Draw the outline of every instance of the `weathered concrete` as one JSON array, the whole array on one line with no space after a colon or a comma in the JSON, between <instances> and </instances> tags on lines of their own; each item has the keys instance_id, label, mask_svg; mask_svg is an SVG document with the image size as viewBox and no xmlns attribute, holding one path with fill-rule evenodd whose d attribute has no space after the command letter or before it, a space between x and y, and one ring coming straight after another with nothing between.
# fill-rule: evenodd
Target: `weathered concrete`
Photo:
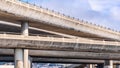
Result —
<instances>
[{"instance_id":1,"label":"weathered concrete","mask_svg":"<svg viewBox=\"0 0 120 68\"><path fill-rule=\"evenodd\" d=\"M32 62L32 58L33 57L29 56L28 61L28 68L32 68L32 64L33 60Z\"/></svg>"},{"instance_id":2,"label":"weathered concrete","mask_svg":"<svg viewBox=\"0 0 120 68\"><path fill-rule=\"evenodd\" d=\"M56 32L46 30L42 29L32 28L34 27L29 27L29 35L33 35L36 36L34 35L39 36L41 35L44 36L59 37L65 37L72 38L76 38L76 36L69 35ZM1 35L3 33L4 33L8 34L6 33L11 34L9 33L14 34L15 33L20 35L21 33L20 34L21 30L20 31L21 28L19 24L14 24L10 22L0 21L0 28L3 28L1 29L0 30ZM8 31L8 29L9 29L9 30Z\"/></svg>"},{"instance_id":3,"label":"weathered concrete","mask_svg":"<svg viewBox=\"0 0 120 68\"><path fill-rule=\"evenodd\" d=\"M64 51L54 51L40 50L30 50L29 53L30 56L47 57L51 57L62 58L68 58L66 59L70 58L73 59L71 58L76 59L97 59L95 60L99 59L103 59L102 60L108 59L119 60L120 56L119 53L101 53L87 52L78 52ZM7 49L3 50L5 49L0 49L0 55L13 55L14 53L15 52L11 49Z\"/></svg>"},{"instance_id":4,"label":"weathered concrete","mask_svg":"<svg viewBox=\"0 0 120 68\"><path fill-rule=\"evenodd\" d=\"M23 22L25 21L21 22L21 34L24 36L28 36L29 34L29 27L28 22ZM24 68L28 68L29 63L28 59L29 61L28 56L28 49L23 49L24 62Z\"/></svg>"},{"instance_id":5,"label":"weathered concrete","mask_svg":"<svg viewBox=\"0 0 120 68\"><path fill-rule=\"evenodd\" d=\"M29 65L29 61L28 57L29 57L28 53L28 49L24 49L24 68L30 68L28 67Z\"/></svg>"},{"instance_id":6,"label":"weathered concrete","mask_svg":"<svg viewBox=\"0 0 120 68\"><path fill-rule=\"evenodd\" d=\"M23 59L23 49L15 49L15 68L24 68Z\"/></svg>"},{"instance_id":7,"label":"weathered concrete","mask_svg":"<svg viewBox=\"0 0 120 68\"><path fill-rule=\"evenodd\" d=\"M41 50L42 51L37 50L39 51L35 50L36 51L32 50L30 52L31 57L33 54L33 56L46 57L52 57L61 58L65 58L78 59L98 59L96 60L101 59L114 59L119 60L120 56L119 53L101 53L87 52L79 52L65 51L51 51L47 50L49 51L45 50L47 51Z\"/></svg>"},{"instance_id":8,"label":"weathered concrete","mask_svg":"<svg viewBox=\"0 0 120 68\"><path fill-rule=\"evenodd\" d=\"M102 63L103 65L104 61L102 60L97 60L83 59L74 59L60 58L48 58L36 57L32 57L32 61L36 63L63 63L76 64L98 64ZM116 64L116 61L114 61L114 64ZM117 62L118 64L120 63L118 62Z\"/></svg>"},{"instance_id":9,"label":"weathered concrete","mask_svg":"<svg viewBox=\"0 0 120 68\"><path fill-rule=\"evenodd\" d=\"M15 51L15 68L28 68L28 49L21 49L23 48L20 49L16 48ZM21 25L21 34L24 36L28 36L29 31L28 28L29 30L28 22L22 22ZM22 57L19 57L20 56ZM21 59L22 59L22 60L21 61Z\"/></svg>"},{"instance_id":10,"label":"weathered concrete","mask_svg":"<svg viewBox=\"0 0 120 68\"><path fill-rule=\"evenodd\" d=\"M28 22L26 22L22 21L21 24L21 34L24 36L28 36L29 34L29 27Z\"/></svg>"},{"instance_id":11,"label":"weathered concrete","mask_svg":"<svg viewBox=\"0 0 120 68\"><path fill-rule=\"evenodd\" d=\"M120 42L108 41L99 41L93 40L82 38L75 39L63 38L48 37L32 36L26 36L18 35L14 35L0 34L0 48L18 48L33 49L49 50L59 50L64 51L62 50L67 51L84 51L99 52L120 52Z\"/></svg>"},{"instance_id":12,"label":"weathered concrete","mask_svg":"<svg viewBox=\"0 0 120 68\"><path fill-rule=\"evenodd\" d=\"M60 14L57 14L47 10L31 5L17 1L5 0L0 0L0 6L1 4L0 8L1 12L0 10L0 19L3 20L10 21L14 22L20 20L25 20L29 21L31 26L36 27L38 28L47 30L52 31L63 33L74 35L77 35L87 37L95 37L108 38L116 40L120 40L120 33L110 30L96 26L90 24L84 23L83 23L80 21L64 16Z\"/></svg>"},{"instance_id":13,"label":"weathered concrete","mask_svg":"<svg viewBox=\"0 0 120 68\"><path fill-rule=\"evenodd\" d=\"M79 58L88 59L119 59L120 46L120 42L108 41L98 41L82 38L75 39L61 38L56 38L38 37L28 36L10 35L2 34L4 35L0 35L0 48L8 48L12 49L15 48L15 67L18 68L23 68L23 60L22 52L23 54L22 48L25 49L45 50L54 50L52 51L42 51L38 52L41 54L33 53L31 54L35 56L46 57L64 58L81 59ZM94 36L98 38L103 38L107 39L120 41L120 33L109 30L95 26L89 24L83 23L80 22L80 21L58 14L56 14L50 11L46 11L46 10L41 8L41 9L35 6L31 5L16 1L10 0L0 0L0 18L1 20L10 21L15 21L12 23L15 23L21 20L29 21L31 26L36 27L42 29L49 30L57 32L79 36L94 38ZM113 64L112 61L106 61L105 64L105 68L113 68ZM27 68L26 65L28 66L26 59L29 60L28 59L28 52L29 51L25 50L24 53L27 57L27 58L25 58L24 58L25 63L24 67ZM25 35L27 34L26 31L22 33ZM94 52L98 52L99 53L94 53ZM25 29L29 27L24 28ZM75 34L73 33L76 32ZM20 11L22 12L19 12ZM36 23L33 23L34 22ZM66 30L63 30L64 29ZM106 53L103 53L104 52ZM110 53L111 52L113 53Z\"/></svg>"}]
</instances>

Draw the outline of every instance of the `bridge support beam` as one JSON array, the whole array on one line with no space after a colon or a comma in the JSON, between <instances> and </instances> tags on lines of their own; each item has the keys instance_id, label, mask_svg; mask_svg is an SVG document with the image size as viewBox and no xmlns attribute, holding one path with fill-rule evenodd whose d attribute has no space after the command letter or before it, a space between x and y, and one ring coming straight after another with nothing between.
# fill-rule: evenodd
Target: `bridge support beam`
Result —
<instances>
[{"instance_id":1,"label":"bridge support beam","mask_svg":"<svg viewBox=\"0 0 120 68\"><path fill-rule=\"evenodd\" d=\"M28 49L15 49L15 68L28 68L29 63L28 65L29 62L28 61ZM25 36L28 36L29 32L29 29L28 22L21 22L21 34ZM19 58L19 56L20 56L20 57Z\"/></svg>"},{"instance_id":2,"label":"bridge support beam","mask_svg":"<svg viewBox=\"0 0 120 68\"><path fill-rule=\"evenodd\" d=\"M113 68L113 61L111 60L105 60L104 67L105 68Z\"/></svg>"}]
</instances>

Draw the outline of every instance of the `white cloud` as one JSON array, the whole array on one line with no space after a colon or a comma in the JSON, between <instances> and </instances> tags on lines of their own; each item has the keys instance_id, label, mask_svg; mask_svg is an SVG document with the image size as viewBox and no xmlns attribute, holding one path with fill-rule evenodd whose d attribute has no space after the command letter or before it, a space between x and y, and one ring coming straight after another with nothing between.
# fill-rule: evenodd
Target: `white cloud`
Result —
<instances>
[{"instance_id":1,"label":"white cloud","mask_svg":"<svg viewBox=\"0 0 120 68\"><path fill-rule=\"evenodd\" d=\"M101 11L99 12L107 11L112 8L112 7L117 6L120 4L120 0L114 0L116 1L112 0L89 0L89 2L91 6L92 9L96 11Z\"/></svg>"},{"instance_id":2,"label":"white cloud","mask_svg":"<svg viewBox=\"0 0 120 68\"><path fill-rule=\"evenodd\" d=\"M116 20L120 21L120 7L116 6L118 7L115 7L111 8L111 12L110 10L111 14L111 17Z\"/></svg>"}]
</instances>

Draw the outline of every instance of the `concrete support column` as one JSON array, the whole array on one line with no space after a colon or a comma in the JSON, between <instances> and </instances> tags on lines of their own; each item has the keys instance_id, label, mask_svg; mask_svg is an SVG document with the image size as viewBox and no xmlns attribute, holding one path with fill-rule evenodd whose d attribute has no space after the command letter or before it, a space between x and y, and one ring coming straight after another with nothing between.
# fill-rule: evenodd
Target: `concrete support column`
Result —
<instances>
[{"instance_id":1,"label":"concrete support column","mask_svg":"<svg viewBox=\"0 0 120 68\"><path fill-rule=\"evenodd\" d=\"M28 60L28 49L24 49L24 68L28 68L29 63Z\"/></svg>"},{"instance_id":2,"label":"concrete support column","mask_svg":"<svg viewBox=\"0 0 120 68\"><path fill-rule=\"evenodd\" d=\"M105 60L104 67L105 68L113 68L113 61L111 60Z\"/></svg>"},{"instance_id":3,"label":"concrete support column","mask_svg":"<svg viewBox=\"0 0 120 68\"><path fill-rule=\"evenodd\" d=\"M88 68L93 68L93 64L88 64Z\"/></svg>"},{"instance_id":4,"label":"concrete support column","mask_svg":"<svg viewBox=\"0 0 120 68\"><path fill-rule=\"evenodd\" d=\"M28 30L29 27L28 22L22 22L21 25L21 34L25 36L28 36L29 34L29 28Z\"/></svg>"},{"instance_id":5,"label":"concrete support column","mask_svg":"<svg viewBox=\"0 0 120 68\"><path fill-rule=\"evenodd\" d=\"M29 27L28 22L22 22L21 25L21 34L25 36L28 36L29 34ZM29 55L28 54L28 49L24 49L23 53L24 51L24 68L28 68L29 64L29 59L28 61L29 57L28 59Z\"/></svg>"},{"instance_id":6,"label":"concrete support column","mask_svg":"<svg viewBox=\"0 0 120 68\"><path fill-rule=\"evenodd\" d=\"M29 66L28 61L28 49L15 49L15 68L28 68L28 64ZM28 22L22 22L21 25L21 35L28 36L29 32L28 29L29 25L28 27Z\"/></svg>"},{"instance_id":7,"label":"concrete support column","mask_svg":"<svg viewBox=\"0 0 120 68\"><path fill-rule=\"evenodd\" d=\"M29 61L28 59L29 64L28 62L28 68L32 68L32 59L29 55Z\"/></svg>"},{"instance_id":8,"label":"concrete support column","mask_svg":"<svg viewBox=\"0 0 120 68\"><path fill-rule=\"evenodd\" d=\"M93 66L95 65L91 64L87 64L85 68L95 68Z\"/></svg>"},{"instance_id":9,"label":"concrete support column","mask_svg":"<svg viewBox=\"0 0 120 68\"><path fill-rule=\"evenodd\" d=\"M15 68L24 68L23 65L23 49L15 49L14 53L15 52L14 58L15 56Z\"/></svg>"},{"instance_id":10,"label":"concrete support column","mask_svg":"<svg viewBox=\"0 0 120 68\"><path fill-rule=\"evenodd\" d=\"M113 65L113 68L117 68L116 65Z\"/></svg>"}]
</instances>

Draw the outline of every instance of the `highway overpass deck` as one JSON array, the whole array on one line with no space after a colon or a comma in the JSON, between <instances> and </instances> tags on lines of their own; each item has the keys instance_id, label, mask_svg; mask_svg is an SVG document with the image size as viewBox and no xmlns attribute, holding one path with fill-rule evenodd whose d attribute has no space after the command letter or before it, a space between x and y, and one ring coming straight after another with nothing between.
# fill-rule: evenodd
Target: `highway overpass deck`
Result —
<instances>
[{"instance_id":1,"label":"highway overpass deck","mask_svg":"<svg viewBox=\"0 0 120 68\"><path fill-rule=\"evenodd\" d=\"M34 36L30 36L16 35L4 34L0 34L0 48L23 48L32 49L47 50L54 50L69 51L86 51L90 52L88 51L93 52L120 52L120 42L114 41L107 41L93 40L85 38L79 38L81 37L74 39L76 38L66 38L50 37Z\"/></svg>"},{"instance_id":2,"label":"highway overpass deck","mask_svg":"<svg viewBox=\"0 0 120 68\"><path fill-rule=\"evenodd\" d=\"M32 5L28 4L15 0L0 0L0 20L14 23L21 24L21 34L23 35L5 34L7 33L1 34L0 35L0 48L13 49L14 49L15 63L15 68L19 68L17 67L24 68L28 68L28 60L29 55L31 56L35 56L51 58L55 58L82 59L101 59L105 60L105 67L112 67L113 65L112 60L114 59L118 60L120 57L119 53L120 51L120 33L115 31L110 30L93 25L87 23L82 21L77 20L73 18L64 16L65 15L57 14L55 13L45 9ZM57 33L68 34L74 36L78 36L80 37L70 38L52 37L34 36L28 36L29 34L29 25L36 28L43 29L48 31L59 32ZM107 41L105 40L98 40L88 39L90 38L96 38L103 39L107 39ZM31 54L28 54L28 50L33 50L29 53ZM108 66L107 62L110 63ZM6 52L9 53L11 52ZM30 63L29 66L30 68Z\"/></svg>"},{"instance_id":3,"label":"highway overpass deck","mask_svg":"<svg viewBox=\"0 0 120 68\"><path fill-rule=\"evenodd\" d=\"M53 51L49 50L29 50L29 56L39 58L37 59L42 58L51 58L66 59L72 59L70 60L74 59L78 60L76 59L84 59L82 60L86 59L93 60L91 59L96 60L119 60L120 56L120 53L102 53L88 52L74 52L70 51L72 52L68 51L61 51L51 50ZM3 56L9 56L7 57L12 56L14 55L14 49L2 49L4 48L0 49L0 54L1 58Z\"/></svg>"},{"instance_id":4,"label":"highway overpass deck","mask_svg":"<svg viewBox=\"0 0 120 68\"><path fill-rule=\"evenodd\" d=\"M120 40L120 33L118 32L117 32L103 28L93 25L86 23L82 21L77 20L69 17L63 16L65 15L58 14L48 10L32 5L24 3L19 1L9 0L0 0L1 1L0 4L1 5L0 8L0 20L9 21L13 23L20 23L22 21L28 21L30 26L51 31L57 32L65 34L70 34L70 35L86 37L93 38L105 38L111 40L109 39L116 40Z\"/></svg>"}]
</instances>

